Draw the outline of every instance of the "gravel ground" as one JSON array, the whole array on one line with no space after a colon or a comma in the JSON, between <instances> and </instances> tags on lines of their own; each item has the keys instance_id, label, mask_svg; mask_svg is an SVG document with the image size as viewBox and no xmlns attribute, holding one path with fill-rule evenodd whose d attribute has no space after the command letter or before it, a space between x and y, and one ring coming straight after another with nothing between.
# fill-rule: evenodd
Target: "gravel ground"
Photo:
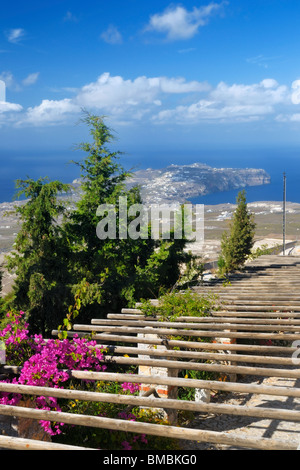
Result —
<instances>
[{"instance_id":1,"label":"gravel ground","mask_svg":"<svg viewBox=\"0 0 300 470\"><path fill-rule=\"evenodd\" d=\"M8 416L0 415L0 434L7 436L18 437L17 418L12 417Z\"/></svg>"},{"instance_id":2,"label":"gravel ground","mask_svg":"<svg viewBox=\"0 0 300 470\"><path fill-rule=\"evenodd\" d=\"M294 443L295 451L300 443L300 422L291 422L273 419L225 415L208 415L200 414L186 427L202 430L224 432L229 436L234 436L250 438L267 438ZM225 404L250 406L270 408L277 408L293 410L300 410L300 398L275 396L265 395L228 393L220 395L218 402ZM250 450L245 448L194 441L181 441L181 447L185 450ZM300 379L272 378L252 377L252 380L246 381L253 384L259 384L277 386L300 387Z\"/></svg>"}]
</instances>

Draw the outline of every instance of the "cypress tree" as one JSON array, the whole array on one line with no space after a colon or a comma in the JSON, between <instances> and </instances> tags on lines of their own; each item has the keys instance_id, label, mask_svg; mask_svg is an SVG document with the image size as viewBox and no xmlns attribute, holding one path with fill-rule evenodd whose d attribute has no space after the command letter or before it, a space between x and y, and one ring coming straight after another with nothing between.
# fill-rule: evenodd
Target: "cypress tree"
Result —
<instances>
[{"instance_id":1,"label":"cypress tree","mask_svg":"<svg viewBox=\"0 0 300 470\"><path fill-rule=\"evenodd\" d=\"M254 243L255 226L254 217L247 207L245 189L238 194L236 202L238 203L232 219L229 232L224 232L222 236L221 245L221 261L218 265L222 265L223 270L227 273L238 269L243 265L250 254Z\"/></svg>"}]
</instances>

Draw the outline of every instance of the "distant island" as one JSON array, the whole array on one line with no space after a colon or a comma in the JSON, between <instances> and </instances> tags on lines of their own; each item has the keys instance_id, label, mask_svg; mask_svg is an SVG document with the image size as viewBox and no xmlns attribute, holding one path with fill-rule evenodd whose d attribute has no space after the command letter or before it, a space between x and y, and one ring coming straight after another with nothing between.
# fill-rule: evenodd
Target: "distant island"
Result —
<instances>
[{"instance_id":1,"label":"distant island","mask_svg":"<svg viewBox=\"0 0 300 470\"><path fill-rule=\"evenodd\" d=\"M269 175L265 170L261 169L248 168L244 169L236 168L214 168L202 163L195 163L188 165L171 165L161 169L154 169L150 168L134 172L132 177L128 181L128 186L140 185L141 195L144 203L148 204L153 203L166 203L175 202L183 203L192 198L209 194L236 189L242 189L249 186L256 186L269 184L271 179Z\"/></svg>"}]
</instances>

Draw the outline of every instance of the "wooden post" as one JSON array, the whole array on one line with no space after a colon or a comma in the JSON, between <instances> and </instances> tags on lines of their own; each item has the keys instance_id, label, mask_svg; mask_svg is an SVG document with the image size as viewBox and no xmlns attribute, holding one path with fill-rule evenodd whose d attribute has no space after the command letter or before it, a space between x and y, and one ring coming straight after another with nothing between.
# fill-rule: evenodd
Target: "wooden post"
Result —
<instances>
[{"instance_id":1,"label":"wooden post","mask_svg":"<svg viewBox=\"0 0 300 470\"><path fill-rule=\"evenodd\" d=\"M227 337L218 337L212 342L216 343L227 344L229 345L236 344L236 340L235 338ZM224 356L225 354L225 361L220 361L222 362L229 365L236 365L236 362L226 361L226 354L235 354L235 351L223 349L219 351L220 354ZM232 383L237 381L237 374L228 374L229 379ZM224 332L230 332L233 330L224 330Z\"/></svg>"},{"instance_id":2,"label":"wooden post","mask_svg":"<svg viewBox=\"0 0 300 470\"><path fill-rule=\"evenodd\" d=\"M178 377L178 369L173 369L160 367L140 365L138 375L154 377L156 376L160 378L165 377ZM154 385L157 395L162 398L176 399L177 397L178 387L173 385ZM154 409L157 413L168 420L169 424L173 425L177 423L177 410L171 409ZM153 350L154 348L162 352L162 356L157 359L164 359L164 353L167 349L166 345L138 344L138 348ZM158 339L158 334L138 334L138 338ZM140 395L141 395L150 390L150 384L140 384ZM142 354L144 355L139 355L139 358L144 359L150 359L150 356Z\"/></svg>"}]
</instances>

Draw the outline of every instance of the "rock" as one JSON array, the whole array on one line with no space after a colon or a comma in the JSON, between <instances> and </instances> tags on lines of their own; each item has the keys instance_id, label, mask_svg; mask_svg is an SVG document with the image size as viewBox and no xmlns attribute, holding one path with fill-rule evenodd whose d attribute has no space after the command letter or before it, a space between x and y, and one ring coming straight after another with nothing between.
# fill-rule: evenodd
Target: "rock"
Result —
<instances>
[{"instance_id":1,"label":"rock","mask_svg":"<svg viewBox=\"0 0 300 470\"><path fill-rule=\"evenodd\" d=\"M45 432L41 426L38 420L27 418L18 418L18 437L23 438L51 442L51 436ZM21 401L18 406L22 406L28 408L35 408L34 403L31 399L32 398L28 398Z\"/></svg>"}]
</instances>

